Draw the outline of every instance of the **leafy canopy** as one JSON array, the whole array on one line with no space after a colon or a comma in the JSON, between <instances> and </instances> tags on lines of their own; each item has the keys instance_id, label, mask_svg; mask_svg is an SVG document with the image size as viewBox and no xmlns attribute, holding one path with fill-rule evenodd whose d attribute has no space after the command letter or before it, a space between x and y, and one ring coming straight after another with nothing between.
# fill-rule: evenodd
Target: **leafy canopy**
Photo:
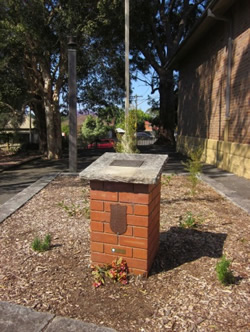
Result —
<instances>
[{"instance_id":1,"label":"leafy canopy","mask_svg":"<svg viewBox=\"0 0 250 332\"><path fill-rule=\"evenodd\" d=\"M91 115L88 115L82 126L81 131L84 141L88 142L86 143L91 143L95 142L98 138L104 138L107 133L108 129L106 125L104 124L102 120L98 118Z\"/></svg>"}]
</instances>

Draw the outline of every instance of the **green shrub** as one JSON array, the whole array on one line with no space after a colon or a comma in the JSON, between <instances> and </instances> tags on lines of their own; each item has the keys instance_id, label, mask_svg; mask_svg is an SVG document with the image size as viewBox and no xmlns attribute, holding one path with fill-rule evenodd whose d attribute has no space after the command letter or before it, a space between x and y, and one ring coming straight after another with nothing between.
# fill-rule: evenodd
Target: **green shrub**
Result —
<instances>
[{"instance_id":1,"label":"green shrub","mask_svg":"<svg viewBox=\"0 0 250 332\"><path fill-rule=\"evenodd\" d=\"M137 143L136 136L136 114L132 109L129 113L128 119L125 132L123 135L117 135L118 141L114 147L115 151L119 153L139 153L139 149L138 151L136 144Z\"/></svg>"},{"instance_id":2,"label":"green shrub","mask_svg":"<svg viewBox=\"0 0 250 332\"><path fill-rule=\"evenodd\" d=\"M192 195L195 195L196 191L196 188L199 181L199 179L198 177L202 169L202 161L201 163L202 149L200 148L194 150L189 152L189 158L186 162L182 162L182 163L185 167L185 170L187 170L189 174L188 177L188 179L191 185L191 191Z\"/></svg>"},{"instance_id":3,"label":"green shrub","mask_svg":"<svg viewBox=\"0 0 250 332\"><path fill-rule=\"evenodd\" d=\"M220 261L217 263L216 268L217 276L220 282L224 285L229 285L235 283L235 277L234 277L232 272L229 268L231 263L229 259L228 261L225 256L226 255L223 255Z\"/></svg>"},{"instance_id":4,"label":"green shrub","mask_svg":"<svg viewBox=\"0 0 250 332\"><path fill-rule=\"evenodd\" d=\"M32 243L32 248L34 251L43 252L49 250L51 245L51 235L49 234L47 234L44 239L43 242L40 238L36 237Z\"/></svg>"}]
</instances>

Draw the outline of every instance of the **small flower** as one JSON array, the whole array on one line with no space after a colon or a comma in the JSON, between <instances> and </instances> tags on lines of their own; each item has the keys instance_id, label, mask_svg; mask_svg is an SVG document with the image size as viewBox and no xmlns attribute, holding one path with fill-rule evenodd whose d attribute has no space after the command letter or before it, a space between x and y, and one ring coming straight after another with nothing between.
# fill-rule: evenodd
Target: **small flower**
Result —
<instances>
[{"instance_id":1,"label":"small flower","mask_svg":"<svg viewBox=\"0 0 250 332\"><path fill-rule=\"evenodd\" d=\"M94 282L93 285L96 289L97 288L101 286L103 284L100 282Z\"/></svg>"}]
</instances>

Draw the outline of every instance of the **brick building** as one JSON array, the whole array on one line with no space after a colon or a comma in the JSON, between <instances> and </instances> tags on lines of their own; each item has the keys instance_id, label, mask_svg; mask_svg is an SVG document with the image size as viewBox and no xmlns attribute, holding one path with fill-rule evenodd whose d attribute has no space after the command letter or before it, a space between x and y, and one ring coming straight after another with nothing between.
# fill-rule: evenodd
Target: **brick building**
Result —
<instances>
[{"instance_id":1,"label":"brick building","mask_svg":"<svg viewBox=\"0 0 250 332\"><path fill-rule=\"evenodd\" d=\"M179 70L180 79L179 86L178 129L178 141L177 146L179 151L185 152L193 146L203 146L203 158L207 163L214 164L221 168L250 179L250 107L249 78L250 4L249 0L213 0L201 19L190 34L182 44L170 63L169 67Z\"/></svg>"}]
</instances>

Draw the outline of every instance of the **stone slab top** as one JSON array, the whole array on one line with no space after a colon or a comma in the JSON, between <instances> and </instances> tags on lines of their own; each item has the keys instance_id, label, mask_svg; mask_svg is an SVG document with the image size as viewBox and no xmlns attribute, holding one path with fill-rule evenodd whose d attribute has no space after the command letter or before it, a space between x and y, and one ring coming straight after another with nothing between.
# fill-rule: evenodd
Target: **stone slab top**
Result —
<instances>
[{"instance_id":1,"label":"stone slab top","mask_svg":"<svg viewBox=\"0 0 250 332\"><path fill-rule=\"evenodd\" d=\"M146 154L137 154L115 153L110 153L106 152L99 158L89 166L81 172L80 172L79 176L85 179L92 180L114 182L134 183L141 184L153 184L157 183L161 175L162 169L164 165L168 158L168 155Z\"/></svg>"}]
</instances>

